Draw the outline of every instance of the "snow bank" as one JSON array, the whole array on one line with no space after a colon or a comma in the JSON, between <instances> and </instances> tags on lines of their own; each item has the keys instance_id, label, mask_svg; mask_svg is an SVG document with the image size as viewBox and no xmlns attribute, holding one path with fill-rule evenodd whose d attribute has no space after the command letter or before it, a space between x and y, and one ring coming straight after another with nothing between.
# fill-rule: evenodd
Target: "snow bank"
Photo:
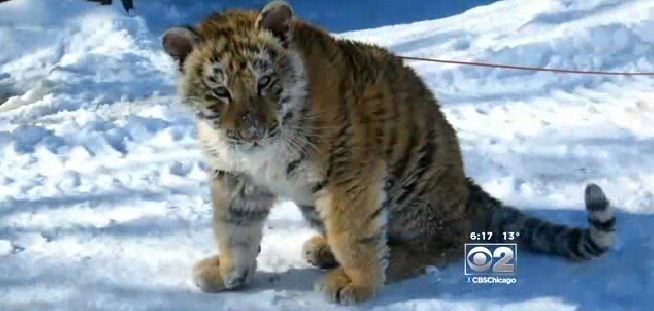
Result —
<instances>
[{"instance_id":1,"label":"snow bank","mask_svg":"<svg viewBox=\"0 0 654 311\"><path fill-rule=\"evenodd\" d=\"M220 4L191 3L188 11L180 11L162 2L140 7L130 16L119 5L103 6L82 1L13 0L0 5L0 123L0 310L332 310L336 307L325 305L310 285L322 275L300 259L301 243L313 234L291 203L279 204L267 224L255 284L247 291L209 295L199 293L190 282L190 268L194 261L215 252L209 224L211 211L204 165L197 144L193 118L176 104L174 63L158 49L161 30L168 24L177 24ZM601 260L577 264L543 256L521 255L519 281L515 286L471 286L466 283L459 263L386 288L383 294L362 309L384 310L643 310L652 306L651 298L641 293L654 292L654 266L651 237L654 220L654 159L654 104L651 99L654 82L651 78L593 77L497 70L407 61L428 81L460 135L468 173L499 198L551 219L572 224L585 224L581 193L585 182L600 183L620 211L618 249ZM408 55L593 70L654 71L654 0L532 1L506 0L449 18L352 32L340 36L381 44L401 54Z\"/></svg>"},{"instance_id":2,"label":"snow bank","mask_svg":"<svg viewBox=\"0 0 654 311\"><path fill-rule=\"evenodd\" d=\"M459 132L465 149L468 171L497 195L521 206L545 208L557 207L568 208L581 207L579 192L584 182L595 181L603 185L617 204L630 211L652 213L654 204L651 184L654 173L654 163L646 154L654 148L652 139L654 132L651 95L653 83L651 78L609 77L544 73L459 66L408 61L431 85ZM477 60L538 67L633 72L654 72L653 1L541 1L529 3L509 0L478 8L449 18L347 33L344 37L380 44L404 55L463 60ZM489 166L502 169L489 170Z\"/></svg>"}]
</instances>

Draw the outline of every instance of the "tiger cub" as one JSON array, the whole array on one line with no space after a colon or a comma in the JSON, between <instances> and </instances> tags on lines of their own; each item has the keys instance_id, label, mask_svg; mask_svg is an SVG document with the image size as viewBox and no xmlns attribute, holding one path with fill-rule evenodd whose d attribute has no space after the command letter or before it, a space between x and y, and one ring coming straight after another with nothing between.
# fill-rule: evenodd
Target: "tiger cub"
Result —
<instances>
[{"instance_id":1,"label":"tiger cub","mask_svg":"<svg viewBox=\"0 0 654 311\"><path fill-rule=\"evenodd\" d=\"M305 243L303 255L307 261L319 267L332 269L316 287L331 303L350 304L366 301L380 291L385 282L416 276L428 265L446 262L459 254L471 231L519 231L521 247L577 259L593 258L604 253L614 244L616 217L601 189L594 184L586 187L586 203L590 224L588 229L567 227L524 215L516 209L504 206L465 176L461 152L455 131L442 112L433 94L417 74L398 57L380 47L335 38L319 28L295 18L292 8L286 2L274 1L258 12L236 10L213 14L198 25L169 28L163 36L163 48L178 62L180 74L179 85L182 101L196 113L200 142L213 169L213 225L220 255L201 260L194 268L194 280L201 290L211 292L240 288L250 281L256 269L263 224L276 198L285 197L295 202L308 222L320 233Z\"/></svg>"}]
</instances>

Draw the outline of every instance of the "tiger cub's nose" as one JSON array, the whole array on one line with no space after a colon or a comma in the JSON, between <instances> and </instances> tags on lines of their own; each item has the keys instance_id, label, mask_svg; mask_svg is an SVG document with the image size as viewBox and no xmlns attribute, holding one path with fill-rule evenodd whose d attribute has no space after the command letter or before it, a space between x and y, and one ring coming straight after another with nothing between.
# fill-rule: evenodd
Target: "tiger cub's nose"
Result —
<instances>
[{"instance_id":1,"label":"tiger cub's nose","mask_svg":"<svg viewBox=\"0 0 654 311\"><path fill-rule=\"evenodd\" d=\"M266 124L264 116L258 116L253 113L248 113L243 116L243 122L241 127L239 130L239 136L244 140L250 142L256 142L264 138L266 131Z\"/></svg>"}]
</instances>

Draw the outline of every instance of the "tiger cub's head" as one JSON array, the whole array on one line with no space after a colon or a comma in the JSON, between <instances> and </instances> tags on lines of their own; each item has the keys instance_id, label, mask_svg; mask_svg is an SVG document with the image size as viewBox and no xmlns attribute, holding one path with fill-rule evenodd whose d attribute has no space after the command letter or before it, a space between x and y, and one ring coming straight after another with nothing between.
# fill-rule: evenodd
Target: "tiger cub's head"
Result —
<instances>
[{"instance_id":1,"label":"tiger cub's head","mask_svg":"<svg viewBox=\"0 0 654 311\"><path fill-rule=\"evenodd\" d=\"M209 125L223 139L233 146L247 150L273 143L280 134L283 116L297 98L302 95L301 79L304 70L298 56L288 47L292 30L293 10L285 1L274 1L259 12L235 11L214 14L196 26L174 27L167 30L163 38L163 46L166 52L178 61L180 76L179 87L183 103L191 107L202 123Z\"/></svg>"}]
</instances>

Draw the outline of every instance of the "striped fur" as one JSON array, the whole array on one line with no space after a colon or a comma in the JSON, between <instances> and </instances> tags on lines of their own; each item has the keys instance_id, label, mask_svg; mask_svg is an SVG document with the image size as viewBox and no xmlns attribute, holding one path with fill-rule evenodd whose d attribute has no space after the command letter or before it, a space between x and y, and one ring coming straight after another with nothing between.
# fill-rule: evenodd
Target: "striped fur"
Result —
<instances>
[{"instance_id":1,"label":"striped fur","mask_svg":"<svg viewBox=\"0 0 654 311\"><path fill-rule=\"evenodd\" d=\"M249 282L256 269L256 257L259 253L262 234L262 226L275 197L265 189L255 185L248 176L221 171L215 171L213 175L212 200L214 205L213 226L216 240L221 253L220 257L213 257L200 261L194 268L194 280L198 287L207 292L213 292L241 287Z\"/></svg>"},{"instance_id":2,"label":"striped fur","mask_svg":"<svg viewBox=\"0 0 654 311\"><path fill-rule=\"evenodd\" d=\"M334 38L323 30L294 18L292 9L284 2L274 1L258 13L237 11L213 14L197 26L171 28L164 37L164 49L180 63L180 91L184 104L197 113L200 142L216 172L213 187L214 224L220 255L198 262L194 274L197 285L207 292L235 288L246 284L255 268L263 221L275 197L287 197L296 202L304 216L321 233L304 244L303 254L308 261L320 267L339 265L316 286L329 301L345 304L362 302L376 294L385 282L414 276L428 265L443 263L458 257L471 231L521 231L522 245L531 249L581 259L602 255L615 241L615 215L599 187L590 185L586 195L590 229L571 228L524 215L516 209L504 206L466 178L460 149L455 130L446 119L431 91L411 68L404 65L402 60L380 47Z\"/></svg>"},{"instance_id":3,"label":"striped fur","mask_svg":"<svg viewBox=\"0 0 654 311\"><path fill-rule=\"evenodd\" d=\"M489 195L478 186L470 181L471 193L470 206L475 222L474 227L477 232L484 231L495 232L494 242L500 242L498 233L505 232L520 232L519 244L533 251L555 254L577 260L588 259L600 256L608 251L615 242L616 238L616 221L615 210L609 203L601 188L594 184L587 185L585 195L586 209L588 213L589 228L581 228L571 227L528 216L515 208L504 206L498 201Z\"/></svg>"}]
</instances>

